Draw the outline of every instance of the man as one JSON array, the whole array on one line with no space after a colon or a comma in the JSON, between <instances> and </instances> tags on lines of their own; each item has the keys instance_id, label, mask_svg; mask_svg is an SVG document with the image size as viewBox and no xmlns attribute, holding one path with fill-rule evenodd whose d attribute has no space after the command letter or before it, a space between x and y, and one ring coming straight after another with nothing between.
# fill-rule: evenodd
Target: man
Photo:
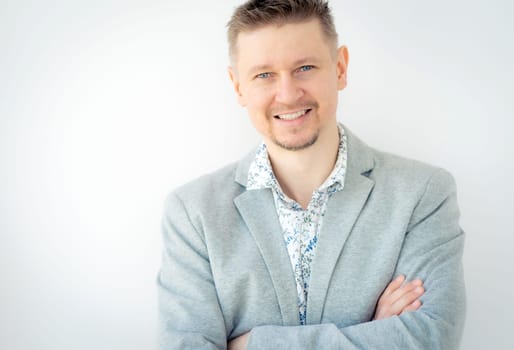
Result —
<instances>
[{"instance_id":1,"label":"man","mask_svg":"<svg viewBox=\"0 0 514 350\"><path fill-rule=\"evenodd\" d=\"M455 187L452 177L444 170L374 150L363 143L336 119L338 92L346 86L348 51L346 47L337 48L337 37L327 2L320 0L253 0L238 7L228 25L231 66L229 74L239 101L247 110L253 124L263 138L263 143L243 160L181 187L168 196L163 220L164 248L162 267L159 275L160 337L162 349L302 349L457 349L462 330L465 305L461 258L464 236L459 226Z\"/></svg>"}]
</instances>

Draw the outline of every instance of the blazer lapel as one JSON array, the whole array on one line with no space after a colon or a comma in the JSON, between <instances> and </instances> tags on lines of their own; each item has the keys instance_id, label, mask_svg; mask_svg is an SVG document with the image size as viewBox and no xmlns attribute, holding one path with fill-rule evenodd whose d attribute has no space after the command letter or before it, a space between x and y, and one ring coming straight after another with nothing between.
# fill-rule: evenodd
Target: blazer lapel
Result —
<instances>
[{"instance_id":1,"label":"blazer lapel","mask_svg":"<svg viewBox=\"0 0 514 350\"><path fill-rule=\"evenodd\" d=\"M246 190L234 199L234 203L255 240L269 272L276 294L284 326L299 325L296 284L287 249L284 241L282 229L280 225L274 204L273 194L269 188L259 190ZM236 182L246 187L249 166L256 155L252 152L240 162L236 171Z\"/></svg>"},{"instance_id":2,"label":"blazer lapel","mask_svg":"<svg viewBox=\"0 0 514 350\"><path fill-rule=\"evenodd\" d=\"M299 321L295 280L284 239L275 208L273 196L270 189L244 191L240 196L235 198L234 202L247 226L255 240L271 277L278 301L284 325L298 325Z\"/></svg>"},{"instance_id":3,"label":"blazer lapel","mask_svg":"<svg viewBox=\"0 0 514 350\"><path fill-rule=\"evenodd\" d=\"M307 324L320 324L327 292L332 275L343 249L344 245L372 190L374 183L368 176L374 164L373 157L371 150L345 128L348 144L348 156L347 171L343 190L334 194L329 201L322 225L316 250L316 254L312 263L307 308Z\"/></svg>"}]
</instances>

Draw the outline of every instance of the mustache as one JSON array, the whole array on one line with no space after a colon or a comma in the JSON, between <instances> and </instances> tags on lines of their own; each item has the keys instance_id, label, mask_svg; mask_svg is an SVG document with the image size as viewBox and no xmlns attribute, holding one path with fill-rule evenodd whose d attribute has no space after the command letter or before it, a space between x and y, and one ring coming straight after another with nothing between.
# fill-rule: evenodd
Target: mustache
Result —
<instances>
[{"instance_id":1,"label":"mustache","mask_svg":"<svg viewBox=\"0 0 514 350\"><path fill-rule=\"evenodd\" d=\"M301 101L292 105L275 105L271 107L270 108L267 114L269 117L273 117L280 114L284 114L292 111L296 111L304 109L305 110L318 108L318 103L314 101Z\"/></svg>"}]
</instances>

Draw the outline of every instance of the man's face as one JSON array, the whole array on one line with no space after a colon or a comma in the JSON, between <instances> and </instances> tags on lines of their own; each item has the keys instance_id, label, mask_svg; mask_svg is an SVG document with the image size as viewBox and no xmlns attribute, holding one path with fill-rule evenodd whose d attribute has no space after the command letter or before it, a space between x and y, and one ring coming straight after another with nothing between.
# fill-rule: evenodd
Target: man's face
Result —
<instances>
[{"instance_id":1,"label":"man's face","mask_svg":"<svg viewBox=\"0 0 514 350\"><path fill-rule=\"evenodd\" d=\"M348 58L347 50L344 46L338 50L325 38L318 20L314 19L307 22L283 25L279 27L274 25L266 26L253 31L239 33L233 65L229 72L241 105L247 108L254 127L261 133L267 143L272 142L286 150L298 150L306 148L313 144L327 133L330 127L336 127L336 111L339 91L346 86L346 66Z\"/></svg>"}]
</instances>

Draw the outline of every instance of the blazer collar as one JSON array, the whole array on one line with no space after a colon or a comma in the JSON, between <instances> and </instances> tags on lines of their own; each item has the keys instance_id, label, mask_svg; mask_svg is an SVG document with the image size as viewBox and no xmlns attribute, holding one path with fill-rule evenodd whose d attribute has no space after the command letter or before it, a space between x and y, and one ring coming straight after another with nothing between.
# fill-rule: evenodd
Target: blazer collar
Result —
<instances>
[{"instance_id":1,"label":"blazer collar","mask_svg":"<svg viewBox=\"0 0 514 350\"><path fill-rule=\"evenodd\" d=\"M365 175L374 168L374 157L373 150L356 136L345 126L343 126L347 137L348 156L347 165L347 175L350 171L354 175L362 174ZM254 149L245 156L238 164L235 175L235 181L245 187L247 184L249 168L255 157L256 149Z\"/></svg>"}]
</instances>

